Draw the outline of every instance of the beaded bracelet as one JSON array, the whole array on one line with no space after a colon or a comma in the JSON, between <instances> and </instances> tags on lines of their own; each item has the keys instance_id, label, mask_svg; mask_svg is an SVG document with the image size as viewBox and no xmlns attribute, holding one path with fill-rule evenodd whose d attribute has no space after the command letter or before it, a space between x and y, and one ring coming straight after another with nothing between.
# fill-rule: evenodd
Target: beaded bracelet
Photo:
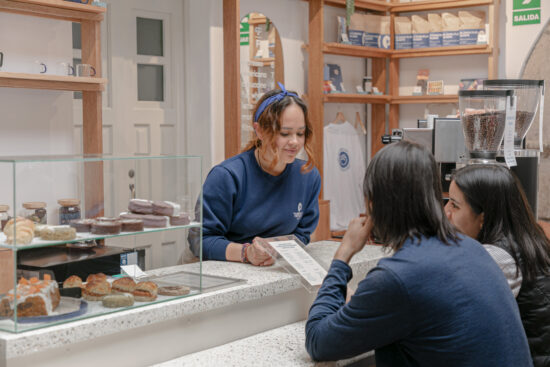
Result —
<instances>
[{"instance_id":1,"label":"beaded bracelet","mask_svg":"<svg viewBox=\"0 0 550 367\"><path fill-rule=\"evenodd\" d=\"M252 245L249 243L244 243L241 250L241 262L244 263L250 263L247 256L247 248Z\"/></svg>"}]
</instances>

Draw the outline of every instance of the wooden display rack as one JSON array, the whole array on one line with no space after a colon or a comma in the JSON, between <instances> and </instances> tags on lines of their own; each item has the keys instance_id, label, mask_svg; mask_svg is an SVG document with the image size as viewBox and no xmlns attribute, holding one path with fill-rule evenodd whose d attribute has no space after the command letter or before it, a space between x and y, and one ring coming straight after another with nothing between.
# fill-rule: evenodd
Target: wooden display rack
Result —
<instances>
[{"instance_id":1,"label":"wooden display rack","mask_svg":"<svg viewBox=\"0 0 550 367\"><path fill-rule=\"evenodd\" d=\"M82 63L93 65L96 71L96 77L77 77L42 74L35 74L0 72L0 87L77 91L82 91L83 121L83 155L96 155L102 153L102 95L107 79L101 77L101 53L100 28L106 9L101 7L60 0L0 0L0 12L4 12L81 23ZM85 186L86 207L91 208L103 205L103 169L101 164L93 164L93 168L86 166L84 182L94 182ZM102 210L97 214L102 215Z\"/></svg>"}]
</instances>

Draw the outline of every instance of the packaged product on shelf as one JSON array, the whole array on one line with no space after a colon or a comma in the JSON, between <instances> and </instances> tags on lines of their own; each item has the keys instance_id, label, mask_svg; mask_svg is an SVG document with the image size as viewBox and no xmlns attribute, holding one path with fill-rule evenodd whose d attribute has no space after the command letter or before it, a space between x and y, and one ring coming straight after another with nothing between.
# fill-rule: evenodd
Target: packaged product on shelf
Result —
<instances>
[{"instance_id":1,"label":"packaged product on shelf","mask_svg":"<svg viewBox=\"0 0 550 367\"><path fill-rule=\"evenodd\" d=\"M380 21L381 16L373 14L365 14L364 17L364 21L365 31L363 39L363 46L378 48L378 42L380 35Z\"/></svg>"},{"instance_id":2,"label":"packaged product on shelf","mask_svg":"<svg viewBox=\"0 0 550 367\"><path fill-rule=\"evenodd\" d=\"M427 48L429 45L429 33L430 27L429 23L427 19L418 15L411 15L412 31L413 34L412 38L413 48Z\"/></svg>"},{"instance_id":3,"label":"packaged product on shelf","mask_svg":"<svg viewBox=\"0 0 550 367\"><path fill-rule=\"evenodd\" d=\"M324 74L325 76L325 80L330 80L331 84L334 88L333 92L345 92L345 89L343 85L343 82L340 65L336 64L325 64Z\"/></svg>"},{"instance_id":4,"label":"packaged product on shelf","mask_svg":"<svg viewBox=\"0 0 550 367\"><path fill-rule=\"evenodd\" d=\"M59 209L59 224L63 225L65 224L69 224L71 220L76 220L81 218L80 203L80 199L59 199L57 203L61 206Z\"/></svg>"},{"instance_id":5,"label":"packaged product on shelf","mask_svg":"<svg viewBox=\"0 0 550 367\"><path fill-rule=\"evenodd\" d=\"M346 18L342 16L337 16L338 30L338 43L350 44L347 31Z\"/></svg>"},{"instance_id":6,"label":"packaged product on shelf","mask_svg":"<svg viewBox=\"0 0 550 367\"><path fill-rule=\"evenodd\" d=\"M443 34L442 41L442 46L455 46L459 45L460 41L459 30L459 20L458 16L452 13L444 12L442 15L442 30Z\"/></svg>"},{"instance_id":7,"label":"packaged product on shelf","mask_svg":"<svg viewBox=\"0 0 550 367\"><path fill-rule=\"evenodd\" d=\"M380 33L378 42L378 46L379 48L388 49L390 48L390 17L388 16L380 16Z\"/></svg>"},{"instance_id":8,"label":"packaged product on shelf","mask_svg":"<svg viewBox=\"0 0 550 367\"><path fill-rule=\"evenodd\" d=\"M395 34L395 50L404 49L408 49L412 48L412 25L409 17L399 16L395 18L394 22L395 26L394 28Z\"/></svg>"},{"instance_id":9,"label":"packaged product on shelf","mask_svg":"<svg viewBox=\"0 0 550 367\"><path fill-rule=\"evenodd\" d=\"M350 16L349 32L348 30L349 40L352 45L356 45L361 46L363 45L364 29L364 24L363 26L364 19L363 15L359 13L355 13Z\"/></svg>"},{"instance_id":10,"label":"packaged product on shelf","mask_svg":"<svg viewBox=\"0 0 550 367\"><path fill-rule=\"evenodd\" d=\"M429 35L429 47L442 47L442 19L440 14L434 13L428 13L428 21L430 26Z\"/></svg>"},{"instance_id":11,"label":"packaged product on shelf","mask_svg":"<svg viewBox=\"0 0 550 367\"><path fill-rule=\"evenodd\" d=\"M427 94L430 95L442 95L444 90L444 84L442 80L437 80L435 81L428 81L427 88Z\"/></svg>"},{"instance_id":12,"label":"packaged product on shelf","mask_svg":"<svg viewBox=\"0 0 550 367\"><path fill-rule=\"evenodd\" d=\"M485 26L485 11L458 11L459 25L459 43L462 45L470 45L477 44L478 38L478 34L484 30Z\"/></svg>"}]
</instances>

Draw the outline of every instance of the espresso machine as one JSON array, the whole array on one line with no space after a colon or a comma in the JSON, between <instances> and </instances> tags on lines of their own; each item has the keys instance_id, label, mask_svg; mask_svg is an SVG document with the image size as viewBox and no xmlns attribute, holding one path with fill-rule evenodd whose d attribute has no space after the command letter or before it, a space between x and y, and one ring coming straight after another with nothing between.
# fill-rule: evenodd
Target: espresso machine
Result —
<instances>
[{"instance_id":1,"label":"espresso machine","mask_svg":"<svg viewBox=\"0 0 550 367\"><path fill-rule=\"evenodd\" d=\"M508 90L512 90L516 99L516 115L514 133L514 154L517 165L511 168L520 181L534 215L537 217L538 201L537 202L538 188L538 170L540 155L539 150L533 149L525 149L525 137L534 120L540 105L543 103L544 89L544 80L501 79L484 81L483 89L497 91ZM497 156L497 161L504 162L504 156L501 150ZM542 127L542 115L540 115L540 123ZM542 131L540 135L542 138Z\"/></svg>"}]
</instances>

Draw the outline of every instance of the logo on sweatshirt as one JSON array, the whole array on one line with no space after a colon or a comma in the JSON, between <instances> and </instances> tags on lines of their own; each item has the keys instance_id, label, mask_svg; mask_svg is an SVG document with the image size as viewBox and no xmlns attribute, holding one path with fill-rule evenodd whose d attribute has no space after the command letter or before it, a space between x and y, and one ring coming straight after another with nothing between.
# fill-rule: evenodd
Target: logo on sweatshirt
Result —
<instances>
[{"instance_id":1,"label":"logo on sweatshirt","mask_svg":"<svg viewBox=\"0 0 550 367\"><path fill-rule=\"evenodd\" d=\"M301 219L303 215L302 208L302 204L303 203L299 202L297 208L297 212L294 212L293 214L296 219L299 220Z\"/></svg>"},{"instance_id":2,"label":"logo on sweatshirt","mask_svg":"<svg viewBox=\"0 0 550 367\"><path fill-rule=\"evenodd\" d=\"M349 169L350 165L350 162L349 153L346 149L342 148L341 148L338 153L338 160L340 168L345 171L345 170Z\"/></svg>"}]
</instances>

